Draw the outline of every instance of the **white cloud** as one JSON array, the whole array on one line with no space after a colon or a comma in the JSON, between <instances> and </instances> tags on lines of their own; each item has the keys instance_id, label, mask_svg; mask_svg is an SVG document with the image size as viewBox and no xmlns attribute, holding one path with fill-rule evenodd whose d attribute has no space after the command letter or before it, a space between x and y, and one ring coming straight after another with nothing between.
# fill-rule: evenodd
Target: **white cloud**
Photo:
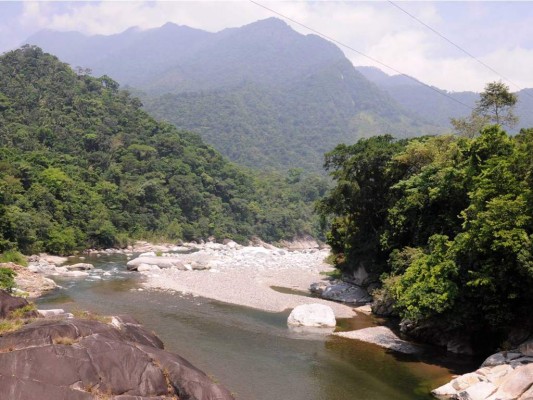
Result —
<instances>
[{"instance_id":1,"label":"white cloud","mask_svg":"<svg viewBox=\"0 0 533 400\"><path fill-rule=\"evenodd\" d=\"M260 0L265 5L375 58L401 71L427 83L450 90L482 90L485 83L499 78L396 8L385 2L339 2L335 1L303 2L288 2ZM160 26L169 21L211 31L216 31L229 27L239 26L272 16L272 13L247 1L172 1L150 2L129 1L111 2L25 2L20 19L19 33L46 28L60 30L74 30L89 34L114 34L133 26L146 29ZM500 24L482 24L488 13L485 3L465 4L465 12L474 17L479 25L469 26L470 18L443 11L443 6L438 3L398 3L420 19L456 40L463 40L472 48L483 49L483 54L475 54L497 70L522 86L533 87L533 78L530 73L533 62L533 49L519 46L516 41L521 37L514 34L512 46L504 41L511 22L506 20ZM356 65L373 65L383 67L343 47L346 56ZM533 29L528 21L516 21L517 29L523 37L530 37ZM473 39L478 32L485 32L486 37L497 38L491 42ZM296 24L287 22L304 35L310 32Z\"/></svg>"}]
</instances>

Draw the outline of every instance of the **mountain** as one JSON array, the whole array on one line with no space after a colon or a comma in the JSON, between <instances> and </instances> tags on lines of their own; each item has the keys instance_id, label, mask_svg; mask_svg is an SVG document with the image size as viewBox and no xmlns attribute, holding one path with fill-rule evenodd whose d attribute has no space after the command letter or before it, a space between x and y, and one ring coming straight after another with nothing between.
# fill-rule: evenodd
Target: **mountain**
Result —
<instances>
[{"instance_id":1,"label":"mountain","mask_svg":"<svg viewBox=\"0 0 533 400\"><path fill-rule=\"evenodd\" d=\"M177 130L174 126L156 121L140 108L141 101L118 89L118 84L109 77L95 78L75 72L55 57L34 46L26 46L0 56L0 252L15 247L26 253L45 251L62 254L93 246L104 247L122 245L130 238L201 239L212 235L220 239L228 237L241 241L255 235L271 241L314 232L312 209L313 202L325 191L325 185L318 179L294 174L288 179L282 176L253 173L230 163L196 134Z\"/></svg>"},{"instance_id":2,"label":"mountain","mask_svg":"<svg viewBox=\"0 0 533 400\"><path fill-rule=\"evenodd\" d=\"M196 131L209 143L231 159L252 167L272 169L288 169L297 167L320 171L324 152L333 149L339 142L354 143L359 138L385 132L400 137L442 132L442 127L405 109L388 94L357 71L337 46L315 35L301 35L279 19L271 18L240 27L210 33L172 24L145 31L130 29L120 34L108 36L85 36L74 33L42 32L27 40L59 56L72 64L92 68L94 75L111 74L120 82L144 93L142 99L146 109L162 120L170 121L177 127Z\"/></svg>"},{"instance_id":3,"label":"mountain","mask_svg":"<svg viewBox=\"0 0 533 400\"><path fill-rule=\"evenodd\" d=\"M468 91L462 92L450 92L434 87L430 88L413 78L401 75L389 75L375 67L355 67L359 72L386 92L412 114L420 118L426 118L442 126L448 126L450 118L460 118L470 115L470 109L438 93L441 93L471 107L475 107L475 103L480 98L478 93ZM516 113L520 119L519 127L527 128L533 126L533 93L533 89L522 89L516 93L519 99L516 108Z\"/></svg>"}]
</instances>

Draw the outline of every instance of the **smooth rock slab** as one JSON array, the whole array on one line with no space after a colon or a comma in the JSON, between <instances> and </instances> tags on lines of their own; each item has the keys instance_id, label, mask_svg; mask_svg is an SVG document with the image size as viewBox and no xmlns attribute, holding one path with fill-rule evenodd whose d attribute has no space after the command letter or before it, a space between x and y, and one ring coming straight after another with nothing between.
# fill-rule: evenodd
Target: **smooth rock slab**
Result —
<instances>
[{"instance_id":1,"label":"smooth rock slab","mask_svg":"<svg viewBox=\"0 0 533 400\"><path fill-rule=\"evenodd\" d=\"M321 304L313 304L306 304L295 307L290 314L287 322L289 326L321 327L336 327L336 321L334 313L331 307Z\"/></svg>"},{"instance_id":2,"label":"smooth rock slab","mask_svg":"<svg viewBox=\"0 0 533 400\"><path fill-rule=\"evenodd\" d=\"M499 388L495 395L496 399L507 400L516 399L533 386L533 364L528 364L515 368L514 372L510 372Z\"/></svg>"},{"instance_id":3,"label":"smooth rock slab","mask_svg":"<svg viewBox=\"0 0 533 400\"><path fill-rule=\"evenodd\" d=\"M334 335L346 338L353 339L375 344L385 348L407 354L414 354L420 352L420 348L416 345L401 339L388 328L384 326L379 326L375 327L371 327L353 331L343 332L336 332Z\"/></svg>"},{"instance_id":4,"label":"smooth rock slab","mask_svg":"<svg viewBox=\"0 0 533 400\"><path fill-rule=\"evenodd\" d=\"M496 386L489 382L482 381L474 384L469 387L463 392L459 393L458 397L461 399L476 400L484 400L486 399L497 390Z\"/></svg>"},{"instance_id":5,"label":"smooth rock slab","mask_svg":"<svg viewBox=\"0 0 533 400\"><path fill-rule=\"evenodd\" d=\"M0 337L0 398L12 400L54 400L67 399L78 400L107 398L146 399L178 398L192 400L233 400L233 396L224 388L216 384L204 373L179 356L165 351L160 340L130 317L114 317L112 325L92 320L40 320L25 326L20 330Z\"/></svg>"}]
</instances>

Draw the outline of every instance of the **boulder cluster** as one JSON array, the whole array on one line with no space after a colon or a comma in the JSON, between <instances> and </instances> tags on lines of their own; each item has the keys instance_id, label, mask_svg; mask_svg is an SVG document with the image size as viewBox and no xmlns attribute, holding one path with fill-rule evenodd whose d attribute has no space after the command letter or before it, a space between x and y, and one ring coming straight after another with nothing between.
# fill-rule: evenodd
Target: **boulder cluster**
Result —
<instances>
[{"instance_id":1,"label":"boulder cluster","mask_svg":"<svg viewBox=\"0 0 533 400\"><path fill-rule=\"evenodd\" d=\"M497 353L487 358L478 370L457 377L447 384L432 391L434 396L441 399L480 400L533 400L533 339L522 344L516 350Z\"/></svg>"}]
</instances>

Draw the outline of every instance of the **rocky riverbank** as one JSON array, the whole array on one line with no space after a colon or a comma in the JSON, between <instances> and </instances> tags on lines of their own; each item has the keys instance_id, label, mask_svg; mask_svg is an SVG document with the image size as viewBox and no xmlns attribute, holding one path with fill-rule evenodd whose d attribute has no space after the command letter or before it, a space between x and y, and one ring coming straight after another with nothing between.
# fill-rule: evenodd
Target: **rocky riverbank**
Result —
<instances>
[{"instance_id":1,"label":"rocky riverbank","mask_svg":"<svg viewBox=\"0 0 533 400\"><path fill-rule=\"evenodd\" d=\"M123 316L108 318L84 319L54 316L50 318L35 318L39 315L34 310L32 315L17 315L17 324L24 317L22 328L0 336L0 392L3 398L14 400L53 400L62 399L85 400L93 399L138 400L188 399L193 400L233 400L232 394L180 356L165 351L161 340L131 317ZM11 297L4 292L0 294L0 307L6 320L0 321L6 325L14 321L14 313L29 305L23 299Z\"/></svg>"},{"instance_id":2,"label":"rocky riverbank","mask_svg":"<svg viewBox=\"0 0 533 400\"><path fill-rule=\"evenodd\" d=\"M457 377L447 384L432 391L433 395L440 399L481 400L533 400L533 339L521 345L515 350L497 353L487 358L478 370Z\"/></svg>"},{"instance_id":3,"label":"rocky riverbank","mask_svg":"<svg viewBox=\"0 0 533 400\"><path fill-rule=\"evenodd\" d=\"M329 253L328 249L311 248L291 251L270 245L242 246L228 240L225 244L209 242L204 244L186 244L185 247L193 252L156 255L152 253L145 254L128 262L128 269L140 271L146 278L144 284L145 288L168 290L205 297L228 303L250 307L273 312L278 312L311 302L310 299L299 294L307 292L310 285L318 280L328 278L324 275L334 269L323 261ZM355 315L353 307L321 299L312 299L313 303L321 303L332 307L336 317L346 318ZM274 289L285 288L284 293Z\"/></svg>"},{"instance_id":4,"label":"rocky riverbank","mask_svg":"<svg viewBox=\"0 0 533 400\"><path fill-rule=\"evenodd\" d=\"M35 298L39 297L45 293L55 289L59 286L52 280L46 277L42 274L32 271L26 267L11 262L9 263L0 263L0 268L8 268L16 272L15 282L16 286L15 291L18 295L23 295L31 298Z\"/></svg>"}]
</instances>

